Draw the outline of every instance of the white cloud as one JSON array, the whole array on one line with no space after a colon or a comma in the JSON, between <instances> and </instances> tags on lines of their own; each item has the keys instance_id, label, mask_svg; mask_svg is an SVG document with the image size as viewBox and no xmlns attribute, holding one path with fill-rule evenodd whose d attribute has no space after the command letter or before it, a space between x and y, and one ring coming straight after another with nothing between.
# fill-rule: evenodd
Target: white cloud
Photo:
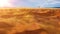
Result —
<instances>
[{"instance_id":1,"label":"white cloud","mask_svg":"<svg viewBox=\"0 0 60 34\"><path fill-rule=\"evenodd\" d=\"M30 2L37 2L39 0L27 0Z\"/></svg>"},{"instance_id":2,"label":"white cloud","mask_svg":"<svg viewBox=\"0 0 60 34\"><path fill-rule=\"evenodd\" d=\"M54 0L48 0L47 3L53 4L60 3L60 1Z\"/></svg>"},{"instance_id":3,"label":"white cloud","mask_svg":"<svg viewBox=\"0 0 60 34\"><path fill-rule=\"evenodd\" d=\"M60 3L60 1L54 0L42 0L41 2L43 3L40 3L36 6L44 7L48 7L48 6L51 7L58 3ZM51 6L49 6L49 5L50 5Z\"/></svg>"}]
</instances>

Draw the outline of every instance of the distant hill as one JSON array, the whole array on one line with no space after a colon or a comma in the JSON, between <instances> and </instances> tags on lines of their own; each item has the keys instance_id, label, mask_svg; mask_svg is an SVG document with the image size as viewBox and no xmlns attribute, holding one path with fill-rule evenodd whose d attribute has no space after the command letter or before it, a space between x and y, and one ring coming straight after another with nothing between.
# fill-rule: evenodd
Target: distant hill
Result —
<instances>
[{"instance_id":1,"label":"distant hill","mask_svg":"<svg viewBox=\"0 0 60 34\"><path fill-rule=\"evenodd\" d=\"M60 8L60 7L51 7L54 8Z\"/></svg>"}]
</instances>

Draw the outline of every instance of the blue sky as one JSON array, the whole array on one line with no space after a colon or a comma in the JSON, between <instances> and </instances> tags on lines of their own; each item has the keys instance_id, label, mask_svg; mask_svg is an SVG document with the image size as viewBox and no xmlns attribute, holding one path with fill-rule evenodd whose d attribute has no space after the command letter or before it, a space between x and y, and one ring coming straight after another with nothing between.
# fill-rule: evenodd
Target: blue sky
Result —
<instances>
[{"instance_id":1,"label":"blue sky","mask_svg":"<svg viewBox=\"0 0 60 34\"><path fill-rule=\"evenodd\" d=\"M29 7L36 8L43 7L41 8L46 7L60 7L60 0L10 0L8 4L6 4L3 5L6 5L7 8L7 5L9 6L8 7L12 6L13 7ZM1 4L1 3L0 2L0 4ZM9 3L10 3L10 4L9 5Z\"/></svg>"},{"instance_id":2,"label":"blue sky","mask_svg":"<svg viewBox=\"0 0 60 34\"><path fill-rule=\"evenodd\" d=\"M16 7L34 7L32 8L37 7L60 7L60 0L13 0L11 3Z\"/></svg>"}]
</instances>

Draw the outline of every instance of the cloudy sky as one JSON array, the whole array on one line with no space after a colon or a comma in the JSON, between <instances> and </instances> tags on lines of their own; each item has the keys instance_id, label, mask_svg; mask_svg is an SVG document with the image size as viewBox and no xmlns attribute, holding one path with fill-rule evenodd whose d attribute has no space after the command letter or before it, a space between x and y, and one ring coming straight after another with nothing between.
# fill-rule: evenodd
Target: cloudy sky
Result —
<instances>
[{"instance_id":1,"label":"cloudy sky","mask_svg":"<svg viewBox=\"0 0 60 34\"><path fill-rule=\"evenodd\" d=\"M60 7L60 0L0 0L0 7L34 7L32 8L39 7ZM5 1L6 1L6 2L5 3Z\"/></svg>"}]
</instances>

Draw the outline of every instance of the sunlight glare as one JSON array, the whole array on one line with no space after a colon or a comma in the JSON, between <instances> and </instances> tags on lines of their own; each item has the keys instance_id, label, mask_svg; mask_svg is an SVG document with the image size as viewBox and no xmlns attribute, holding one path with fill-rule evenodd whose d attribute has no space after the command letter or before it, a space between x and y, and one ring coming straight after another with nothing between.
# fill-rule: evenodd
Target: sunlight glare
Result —
<instances>
[{"instance_id":1,"label":"sunlight glare","mask_svg":"<svg viewBox=\"0 0 60 34\"><path fill-rule=\"evenodd\" d=\"M0 0L0 7L7 7L11 6L11 3L10 5L9 0Z\"/></svg>"}]
</instances>

